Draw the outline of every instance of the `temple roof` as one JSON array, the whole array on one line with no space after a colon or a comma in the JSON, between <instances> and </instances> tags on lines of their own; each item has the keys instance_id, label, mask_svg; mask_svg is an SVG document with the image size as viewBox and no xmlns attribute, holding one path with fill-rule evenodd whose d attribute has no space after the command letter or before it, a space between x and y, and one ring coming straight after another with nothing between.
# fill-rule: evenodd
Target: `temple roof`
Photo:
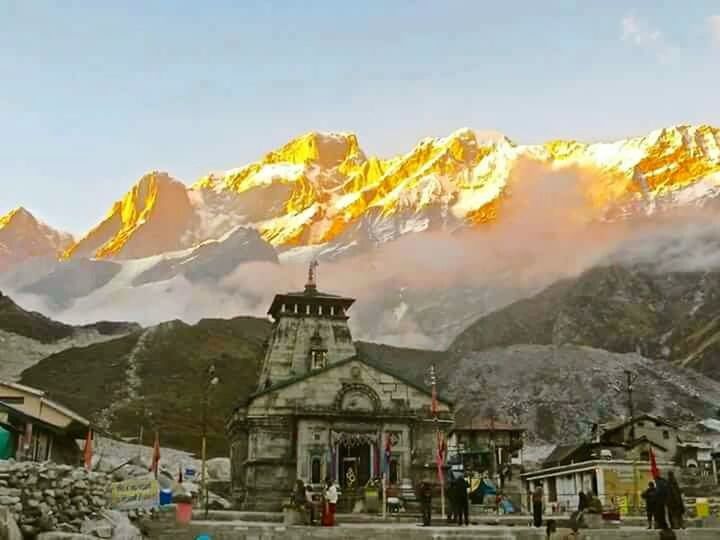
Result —
<instances>
[{"instance_id":1,"label":"temple roof","mask_svg":"<svg viewBox=\"0 0 720 540\"><path fill-rule=\"evenodd\" d=\"M256 392L249 397L248 401L252 401L258 397L266 394L271 393L299 382L355 361L360 362L378 371L397 379L408 386L431 397L431 390L418 384L404 376L368 360L364 357L358 355L354 355L340 361L332 363L321 369L314 370L303 374L280 382L260 391ZM454 402L445 396L438 392L437 397L438 401L450 405L454 405Z\"/></svg>"}]
</instances>

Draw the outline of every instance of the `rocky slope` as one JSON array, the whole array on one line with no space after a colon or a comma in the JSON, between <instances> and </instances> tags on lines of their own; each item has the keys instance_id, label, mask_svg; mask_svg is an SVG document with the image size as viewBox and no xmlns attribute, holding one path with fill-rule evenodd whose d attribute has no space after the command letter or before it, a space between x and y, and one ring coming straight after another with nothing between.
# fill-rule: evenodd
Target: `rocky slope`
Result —
<instances>
[{"instance_id":1,"label":"rocky slope","mask_svg":"<svg viewBox=\"0 0 720 540\"><path fill-rule=\"evenodd\" d=\"M23 370L33 365L48 355L64 350L113 339L138 330L139 326L133 323L100 322L82 326L72 326L57 322L35 312L29 312L21 308L8 297L0 293L0 366L0 379L17 380Z\"/></svg>"},{"instance_id":2,"label":"rocky slope","mask_svg":"<svg viewBox=\"0 0 720 540\"><path fill-rule=\"evenodd\" d=\"M717 359L720 351L720 271L659 271L657 262L653 267L644 264L629 266L616 265L594 268L575 278L558 282L534 297L520 301L478 320L455 339L449 350L453 357L461 358L470 352L518 344L562 345L567 344L585 345L618 353L636 352L664 363L668 361L679 366L693 368L716 380L720 380L720 364Z\"/></svg>"},{"instance_id":3,"label":"rocky slope","mask_svg":"<svg viewBox=\"0 0 720 540\"><path fill-rule=\"evenodd\" d=\"M0 217L0 272L10 268L30 259L41 257L56 256L73 242L72 236L55 230L38 220L28 211L24 208L20 207Z\"/></svg>"},{"instance_id":4,"label":"rocky slope","mask_svg":"<svg viewBox=\"0 0 720 540\"><path fill-rule=\"evenodd\" d=\"M208 420L210 452L225 456L224 422L233 406L256 387L259 367L270 328L268 320L241 317L229 320L203 320L193 326L175 321L140 330L119 338L81 348L68 349L49 356L22 373L21 382L46 390L57 400L82 413L106 429L127 437L135 436L141 423L149 430L161 430L163 445L195 452L200 448L202 404L206 368L213 362L221 382L212 392Z\"/></svg>"},{"instance_id":5,"label":"rocky slope","mask_svg":"<svg viewBox=\"0 0 720 540\"><path fill-rule=\"evenodd\" d=\"M634 353L620 354L574 345L514 345L507 347L468 352L448 359L441 369L441 379L460 406L482 411L494 410L500 417L527 426L531 444L571 442L588 437L593 422L603 422L627 416L624 370L629 370L639 376L634 388L637 411L653 413L682 423L716 415L720 396L720 383L697 373L666 362L648 359Z\"/></svg>"}]
</instances>

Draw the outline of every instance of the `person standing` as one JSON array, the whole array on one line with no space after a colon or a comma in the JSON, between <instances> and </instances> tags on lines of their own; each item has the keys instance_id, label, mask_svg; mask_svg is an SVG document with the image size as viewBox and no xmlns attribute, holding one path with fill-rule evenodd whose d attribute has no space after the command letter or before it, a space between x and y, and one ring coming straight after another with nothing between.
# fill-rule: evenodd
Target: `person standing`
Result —
<instances>
[{"instance_id":1,"label":"person standing","mask_svg":"<svg viewBox=\"0 0 720 540\"><path fill-rule=\"evenodd\" d=\"M469 484L463 475L455 481L455 502L456 506L455 510L456 514L457 524L461 526L464 522L465 526L469 526Z\"/></svg>"},{"instance_id":2,"label":"person standing","mask_svg":"<svg viewBox=\"0 0 720 540\"><path fill-rule=\"evenodd\" d=\"M455 485L456 480L455 476L451 470L449 477L449 483L447 491L448 498L447 515L447 523L449 524L453 522L457 517L455 497L456 486Z\"/></svg>"},{"instance_id":3,"label":"person standing","mask_svg":"<svg viewBox=\"0 0 720 540\"><path fill-rule=\"evenodd\" d=\"M542 527L543 518L543 499L544 495L542 487L538 484L535 489L532 495L533 525L538 528Z\"/></svg>"},{"instance_id":4,"label":"person standing","mask_svg":"<svg viewBox=\"0 0 720 540\"><path fill-rule=\"evenodd\" d=\"M655 480L655 497L654 508L655 528L662 530L669 529L666 517L666 513L669 494L669 486L668 481L661 476L657 476Z\"/></svg>"},{"instance_id":5,"label":"person standing","mask_svg":"<svg viewBox=\"0 0 720 540\"><path fill-rule=\"evenodd\" d=\"M423 481L420 486L420 493L419 493L421 505L422 513L422 518L423 526L430 526L431 522L432 487L429 482Z\"/></svg>"},{"instance_id":6,"label":"person standing","mask_svg":"<svg viewBox=\"0 0 720 540\"><path fill-rule=\"evenodd\" d=\"M325 526L331 527L335 525L335 519L336 507L338 496L337 488L330 478L328 476L325 481L324 500L322 521L322 525Z\"/></svg>"},{"instance_id":7,"label":"person standing","mask_svg":"<svg viewBox=\"0 0 720 540\"><path fill-rule=\"evenodd\" d=\"M655 485L653 482L649 482L648 487L641 495L641 496L645 502L647 519L648 521L648 528L649 530L653 528L653 520L656 514L656 508L655 510L657 495Z\"/></svg>"},{"instance_id":8,"label":"person standing","mask_svg":"<svg viewBox=\"0 0 720 540\"><path fill-rule=\"evenodd\" d=\"M309 521L309 525L315 525L315 505L312 490L309 484L305 486L305 502Z\"/></svg>"},{"instance_id":9,"label":"person standing","mask_svg":"<svg viewBox=\"0 0 720 540\"><path fill-rule=\"evenodd\" d=\"M674 473L671 470L668 474L668 492L667 505L671 529L685 529L683 516L685 512L685 507L681 490Z\"/></svg>"}]
</instances>

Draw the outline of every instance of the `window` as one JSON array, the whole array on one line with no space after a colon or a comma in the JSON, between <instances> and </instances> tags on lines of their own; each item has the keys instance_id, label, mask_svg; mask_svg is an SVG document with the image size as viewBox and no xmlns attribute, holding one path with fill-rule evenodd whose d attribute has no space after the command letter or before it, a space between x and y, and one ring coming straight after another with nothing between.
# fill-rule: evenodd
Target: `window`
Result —
<instances>
[{"instance_id":1,"label":"window","mask_svg":"<svg viewBox=\"0 0 720 540\"><path fill-rule=\"evenodd\" d=\"M643 421L639 421L637 425L640 427L645 427L645 422Z\"/></svg>"},{"instance_id":2,"label":"window","mask_svg":"<svg viewBox=\"0 0 720 540\"><path fill-rule=\"evenodd\" d=\"M283 303L281 306L281 313L285 313L286 309L286 305Z\"/></svg>"},{"instance_id":3,"label":"window","mask_svg":"<svg viewBox=\"0 0 720 540\"><path fill-rule=\"evenodd\" d=\"M316 456L311 459L311 467L310 484L319 484L321 481L321 458Z\"/></svg>"},{"instance_id":4,"label":"window","mask_svg":"<svg viewBox=\"0 0 720 540\"><path fill-rule=\"evenodd\" d=\"M319 307L318 305L318 314L321 315L323 314L323 309L321 304Z\"/></svg>"},{"instance_id":5,"label":"window","mask_svg":"<svg viewBox=\"0 0 720 540\"><path fill-rule=\"evenodd\" d=\"M18 396L0 396L0 402L3 402L7 404L11 405L15 404L20 405L24 404L24 397Z\"/></svg>"},{"instance_id":6,"label":"window","mask_svg":"<svg viewBox=\"0 0 720 540\"><path fill-rule=\"evenodd\" d=\"M330 309L330 315L333 316L335 315L335 310L334 306L331 306Z\"/></svg>"},{"instance_id":7,"label":"window","mask_svg":"<svg viewBox=\"0 0 720 540\"><path fill-rule=\"evenodd\" d=\"M313 350L311 353L311 369L315 370L324 368L326 364L326 352L324 351Z\"/></svg>"},{"instance_id":8,"label":"window","mask_svg":"<svg viewBox=\"0 0 720 540\"><path fill-rule=\"evenodd\" d=\"M294 304L294 313L297 314L298 314L298 304Z\"/></svg>"},{"instance_id":9,"label":"window","mask_svg":"<svg viewBox=\"0 0 720 540\"><path fill-rule=\"evenodd\" d=\"M663 430L663 439L667 440L670 439L670 435L668 430Z\"/></svg>"},{"instance_id":10,"label":"window","mask_svg":"<svg viewBox=\"0 0 720 540\"><path fill-rule=\"evenodd\" d=\"M305 308L306 306L306 315L310 315L310 305L306 305Z\"/></svg>"}]
</instances>

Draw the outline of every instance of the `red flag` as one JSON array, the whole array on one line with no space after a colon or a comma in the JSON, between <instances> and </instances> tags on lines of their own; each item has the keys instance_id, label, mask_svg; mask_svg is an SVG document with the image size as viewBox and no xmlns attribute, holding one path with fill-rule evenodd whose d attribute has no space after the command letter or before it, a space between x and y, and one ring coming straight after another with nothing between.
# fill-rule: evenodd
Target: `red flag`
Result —
<instances>
[{"instance_id":1,"label":"red flag","mask_svg":"<svg viewBox=\"0 0 720 540\"><path fill-rule=\"evenodd\" d=\"M154 475L157 479L160 457L160 450L159 435L157 431L156 433L154 445L151 465L149 470L154 473Z\"/></svg>"},{"instance_id":2,"label":"red flag","mask_svg":"<svg viewBox=\"0 0 720 540\"><path fill-rule=\"evenodd\" d=\"M389 433L386 435L386 439L384 451L383 469L389 476L389 470L391 458L392 443L390 434Z\"/></svg>"},{"instance_id":3,"label":"red flag","mask_svg":"<svg viewBox=\"0 0 720 540\"><path fill-rule=\"evenodd\" d=\"M83 456L84 466L88 471L91 470L92 465L93 445L93 434L91 429L88 429L83 452Z\"/></svg>"},{"instance_id":4,"label":"red flag","mask_svg":"<svg viewBox=\"0 0 720 540\"><path fill-rule=\"evenodd\" d=\"M660 473L659 469L657 465L656 458L652 448L650 447L649 451L650 459L650 471L653 478L653 479L657 479L660 475Z\"/></svg>"},{"instance_id":5,"label":"red flag","mask_svg":"<svg viewBox=\"0 0 720 540\"><path fill-rule=\"evenodd\" d=\"M438 430L437 435L436 462L439 482L442 485L444 482L443 465L444 465L447 452L447 445L444 437L442 433Z\"/></svg>"}]
</instances>

